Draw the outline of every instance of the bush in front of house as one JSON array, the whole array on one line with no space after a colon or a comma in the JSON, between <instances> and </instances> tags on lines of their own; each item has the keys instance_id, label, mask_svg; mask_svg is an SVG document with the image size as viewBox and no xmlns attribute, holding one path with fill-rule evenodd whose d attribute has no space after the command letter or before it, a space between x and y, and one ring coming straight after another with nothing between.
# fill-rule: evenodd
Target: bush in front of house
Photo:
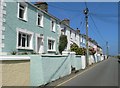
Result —
<instances>
[{"instance_id":1,"label":"bush in front of house","mask_svg":"<svg viewBox=\"0 0 120 88\"><path fill-rule=\"evenodd\" d=\"M67 40L67 36L65 35L61 35L59 39L59 48L58 46L60 54L62 54L62 50L63 52L64 50L67 46L68 41Z\"/></svg>"},{"instance_id":2,"label":"bush in front of house","mask_svg":"<svg viewBox=\"0 0 120 88\"><path fill-rule=\"evenodd\" d=\"M75 54L78 55L85 55L86 51L86 49L84 48L79 48L79 46L75 43L74 43L70 46L70 50L77 53Z\"/></svg>"}]
</instances>

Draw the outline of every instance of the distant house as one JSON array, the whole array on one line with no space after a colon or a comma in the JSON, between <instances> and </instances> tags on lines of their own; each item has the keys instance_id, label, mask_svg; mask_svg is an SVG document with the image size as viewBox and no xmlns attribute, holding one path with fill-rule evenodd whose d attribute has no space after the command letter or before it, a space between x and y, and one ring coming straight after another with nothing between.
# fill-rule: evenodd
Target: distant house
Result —
<instances>
[{"instance_id":1,"label":"distant house","mask_svg":"<svg viewBox=\"0 0 120 88\"><path fill-rule=\"evenodd\" d=\"M62 20L60 24L60 28L61 30L59 34L61 35L62 34L67 36L68 43L66 48L65 51L70 51L70 48L71 44L76 43L79 47L80 45L80 38L79 34L80 36L80 32L77 28L77 30L74 30L74 29L70 27L70 20L69 19L65 19L63 20Z\"/></svg>"},{"instance_id":2,"label":"distant house","mask_svg":"<svg viewBox=\"0 0 120 88\"><path fill-rule=\"evenodd\" d=\"M84 34L80 34L80 47L82 47L86 48L86 36Z\"/></svg>"},{"instance_id":3,"label":"distant house","mask_svg":"<svg viewBox=\"0 0 120 88\"><path fill-rule=\"evenodd\" d=\"M98 44L97 46L97 54L101 54L102 56L103 52L102 47L101 48Z\"/></svg>"},{"instance_id":4,"label":"distant house","mask_svg":"<svg viewBox=\"0 0 120 88\"><path fill-rule=\"evenodd\" d=\"M97 54L103 54L102 48L100 47L96 41L91 39L90 37L88 43L88 48L94 48L94 50L95 50ZM79 35L81 36L80 39L81 39L80 43L80 47L82 47L86 48L86 35L82 34Z\"/></svg>"}]
</instances>

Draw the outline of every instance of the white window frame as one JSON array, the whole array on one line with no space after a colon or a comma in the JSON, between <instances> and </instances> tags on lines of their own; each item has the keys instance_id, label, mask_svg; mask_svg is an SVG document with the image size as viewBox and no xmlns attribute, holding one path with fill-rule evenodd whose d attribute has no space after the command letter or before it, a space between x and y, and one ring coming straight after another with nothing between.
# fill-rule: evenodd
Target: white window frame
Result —
<instances>
[{"instance_id":1,"label":"white window frame","mask_svg":"<svg viewBox=\"0 0 120 88\"><path fill-rule=\"evenodd\" d=\"M55 52L56 50L56 42L54 38L52 38L48 37L47 40L47 51L50 52ZM54 45L52 50L49 49L48 42L50 40L54 41Z\"/></svg>"},{"instance_id":2,"label":"white window frame","mask_svg":"<svg viewBox=\"0 0 120 88\"><path fill-rule=\"evenodd\" d=\"M27 16L27 11L28 7L27 3L23 2L18 2L18 8L17 17L22 20L27 21L28 21ZM20 8L20 4L25 7L24 15L23 18L20 18L19 16Z\"/></svg>"},{"instance_id":3,"label":"white window frame","mask_svg":"<svg viewBox=\"0 0 120 88\"><path fill-rule=\"evenodd\" d=\"M72 38L72 30L70 30L70 38Z\"/></svg>"},{"instance_id":4,"label":"white window frame","mask_svg":"<svg viewBox=\"0 0 120 88\"><path fill-rule=\"evenodd\" d=\"M44 21L44 19L43 21L44 17L43 13L39 13L41 12L37 13L37 18L36 25L40 26L41 27L44 27L44 23L43 25ZM41 15L40 24L40 25L38 23L38 15Z\"/></svg>"},{"instance_id":5,"label":"white window frame","mask_svg":"<svg viewBox=\"0 0 120 88\"><path fill-rule=\"evenodd\" d=\"M52 17L50 23L51 28L50 26L51 30L51 31L56 32L55 27L56 29L56 22ZM52 22L54 22L53 29L52 26Z\"/></svg>"},{"instance_id":6,"label":"white window frame","mask_svg":"<svg viewBox=\"0 0 120 88\"><path fill-rule=\"evenodd\" d=\"M33 37L34 33L26 30L27 29L23 29L17 28L17 39L16 48L19 49L24 49L33 50ZM18 44L19 38L18 40L19 36L19 33L28 35L32 35L31 36L29 44L29 47L28 47L24 46L26 47L18 46Z\"/></svg>"},{"instance_id":7,"label":"white window frame","mask_svg":"<svg viewBox=\"0 0 120 88\"><path fill-rule=\"evenodd\" d=\"M64 35L67 35L66 31L67 27L62 28L64 29Z\"/></svg>"}]
</instances>

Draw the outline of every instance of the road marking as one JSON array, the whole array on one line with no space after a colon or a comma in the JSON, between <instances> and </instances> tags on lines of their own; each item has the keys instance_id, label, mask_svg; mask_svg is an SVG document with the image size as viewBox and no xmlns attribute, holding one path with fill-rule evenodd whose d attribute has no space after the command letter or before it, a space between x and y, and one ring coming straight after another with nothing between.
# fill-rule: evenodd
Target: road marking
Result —
<instances>
[{"instance_id":1,"label":"road marking","mask_svg":"<svg viewBox=\"0 0 120 88\"><path fill-rule=\"evenodd\" d=\"M91 67L78 74L67 80L55 86L54 88L56 88L66 83L80 75L88 71L93 68L97 65L101 63L96 63L98 64L94 65ZM108 60L103 60L106 61ZM101 62L103 62L102 60Z\"/></svg>"}]
</instances>

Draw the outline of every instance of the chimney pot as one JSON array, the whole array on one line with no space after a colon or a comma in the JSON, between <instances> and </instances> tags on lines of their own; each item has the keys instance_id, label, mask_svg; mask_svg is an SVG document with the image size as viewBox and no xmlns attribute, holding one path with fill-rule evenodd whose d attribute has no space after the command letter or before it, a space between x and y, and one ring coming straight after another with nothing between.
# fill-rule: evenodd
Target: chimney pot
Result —
<instances>
[{"instance_id":1,"label":"chimney pot","mask_svg":"<svg viewBox=\"0 0 120 88\"><path fill-rule=\"evenodd\" d=\"M70 25L70 20L66 18L63 20L61 21L67 25Z\"/></svg>"},{"instance_id":2,"label":"chimney pot","mask_svg":"<svg viewBox=\"0 0 120 88\"><path fill-rule=\"evenodd\" d=\"M36 2L36 4L34 4L34 5L43 10L46 12L48 12L48 4L45 2Z\"/></svg>"},{"instance_id":3,"label":"chimney pot","mask_svg":"<svg viewBox=\"0 0 120 88\"><path fill-rule=\"evenodd\" d=\"M77 27L76 31L79 35L80 31Z\"/></svg>"}]
</instances>

